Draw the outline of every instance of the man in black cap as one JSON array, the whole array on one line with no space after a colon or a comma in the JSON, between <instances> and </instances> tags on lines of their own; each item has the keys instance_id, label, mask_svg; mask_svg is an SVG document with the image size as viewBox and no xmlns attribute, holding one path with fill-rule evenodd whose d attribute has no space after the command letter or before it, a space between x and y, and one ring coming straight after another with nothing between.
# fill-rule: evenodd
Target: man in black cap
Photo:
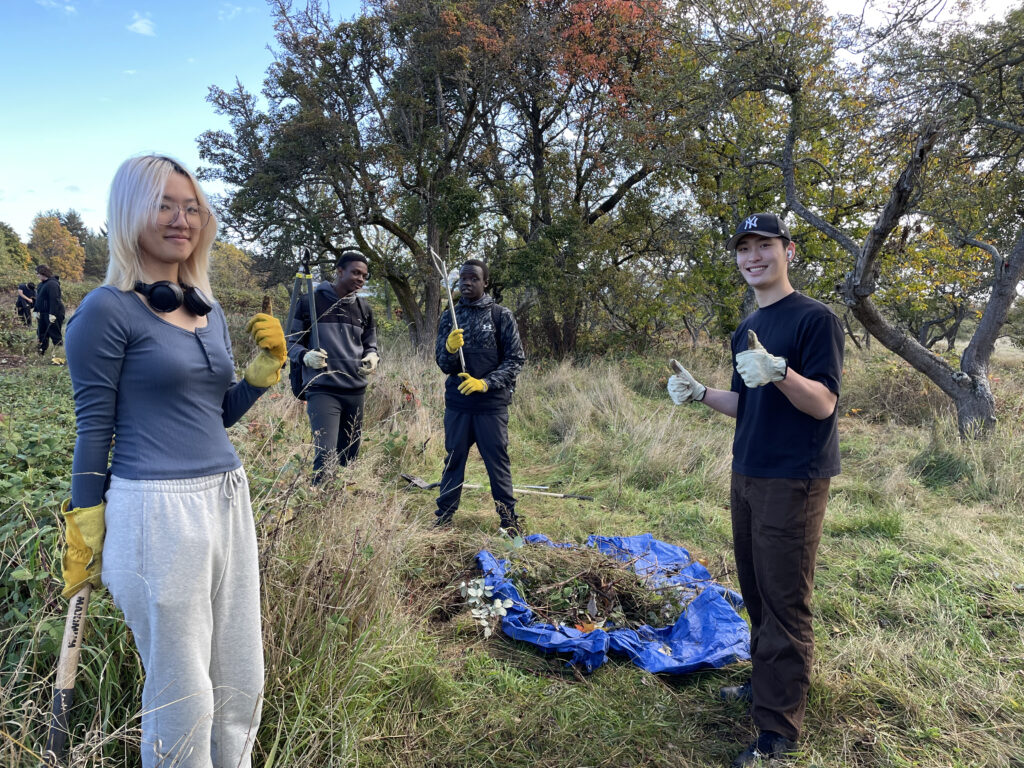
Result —
<instances>
[{"instance_id":1,"label":"man in black cap","mask_svg":"<svg viewBox=\"0 0 1024 768\"><path fill-rule=\"evenodd\" d=\"M730 496L735 558L740 588L751 620L752 676L747 684L721 689L725 700L749 702L758 737L733 763L734 768L758 765L795 751L805 711L813 653L811 601L815 564L830 481L840 471L837 429L837 411L845 338L837 317L827 306L795 291L788 278L788 266L796 251L786 224L775 214L757 213L745 217L727 244L745 281L753 289L758 309L741 322L732 339L734 367L730 391L706 388L684 369L669 379L668 391L677 406L694 400L736 419Z\"/></svg>"}]
</instances>

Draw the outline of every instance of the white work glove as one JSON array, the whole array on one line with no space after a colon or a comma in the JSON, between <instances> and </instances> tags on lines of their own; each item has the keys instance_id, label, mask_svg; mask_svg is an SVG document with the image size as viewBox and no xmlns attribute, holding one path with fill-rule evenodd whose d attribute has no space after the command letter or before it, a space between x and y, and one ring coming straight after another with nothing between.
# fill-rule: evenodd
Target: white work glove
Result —
<instances>
[{"instance_id":1,"label":"white work glove","mask_svg":"<svg viewBox=\"0 0 1024 768\"><path fill-rule=\"evenodd\" d=\"M50 323L56 323L57 317L51 314L47 316Z\"/></svg>"},{"instance_id":2,"label":"white work glove","mask_svg":"<svg viewBox=\"0 0 1024 768\"><path fill-rule=\"evenodd\" d=\"M784 379L788 370L788 365L786 359L780 356L771 355L759 341L756 334L753 330L748 330L748 350L737 354L735 359L736 369L748 388L755 388Z\"/></svg>"},{"instance_id":3,"label":"white work glove","mask_svg":"<svg viewBox=\"0 0 1024 768\"><path fill-rule=\"evenodd\" d=\"M370 352L361 359L361 365L358 370L359 373L364 376L368 376L375 371L379 362L379 357L376 352Z\"/></svg>"},{"instance_id":4,"label":"white work glove","mask_svg":"<svg viewBox=\"0 0 1024 768\"><path fill-rule=\"evenodd\" d=\"M307 352L303 357L303 364L308 367L314 369L323 369L327 367L327 354L323 350L315 349Z\"/></svg>"},{"instance_id":5,"label":"white work glove","mask_svg":"<svg viewBox=\"0 0 1024 768\"><path fill-rule=\"evenodd\" d=\"M676 374L669 377L667 387L670 397L675 405L680 405L692 401L702 401L706 393L706 387L698 382L685 368L676 363L678 367Z\"/></svg>"}]
</instances>

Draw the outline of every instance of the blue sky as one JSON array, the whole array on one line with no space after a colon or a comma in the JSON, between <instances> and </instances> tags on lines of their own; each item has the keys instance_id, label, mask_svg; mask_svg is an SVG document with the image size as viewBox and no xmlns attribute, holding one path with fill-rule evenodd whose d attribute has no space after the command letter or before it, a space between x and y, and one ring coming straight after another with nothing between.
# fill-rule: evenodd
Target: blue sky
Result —
<instances>
[{"instance_id":1,"label":"blue sky","mask_svg":"<svg viewBox=\"0 0 1024 768\"><path fill-rule=\"evenodd\" d=\"M119 163L131 155L154 150L175 156L194 168L199 164L196 139L203 131L227 127L227 120L215 114L206 97L210 84L229 89L237 77L249 91L260 91L272 54L267 48L275 43L272 16L265 0L173 0L157 3L144 0L0 0L0 29L4 30L0 54L0 99L4 115L0 125L0 218L27 240L33 217L42 210L75 208L94 230L103 224L109 183ZM359 11L359 0L336 0L331 4L335 17L350 17Z\"/></svg>"}]
</instances>

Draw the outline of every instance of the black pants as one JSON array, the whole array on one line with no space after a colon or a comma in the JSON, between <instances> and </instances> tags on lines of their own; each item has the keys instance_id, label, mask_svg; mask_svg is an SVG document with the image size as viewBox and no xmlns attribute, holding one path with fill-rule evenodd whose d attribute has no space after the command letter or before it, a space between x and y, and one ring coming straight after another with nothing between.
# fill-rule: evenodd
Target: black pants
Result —
<instances>
[{"instance_id":1,"label":"black pants","mask_svg":"<svg viewBox=\"0 0 1024 768\"><path fill-rule=\"evenodd\" d=\"M314 439L315 453L313 468L313 480L315 484L322 481L324 466L336 460L338 466L344 466L357 457L360 445L363 411L364 393L333 393L318 391L307 394L307 410Z\"/></svg>"},{"instance_id":2,"label":"black pants","mask_svg":"<svg viewBox=\"0 0 1024 768\"><path fill-rule=\"evenodd\" d=\"M45 353L51 340L55 346L60 346L63 342L61 328L63 321L63 317L58 317L56 322L50 322L47 316L40 315L37 327L38 351L40 355Z\"/></svg>"},{"instance_id":3,"label":"black pants","mask_svg":"<svg viewBox=\"0 0 1024 768\"><path fill-rule=\"evenodd\" d=\"M816 556L820 541L830 479L754 478L732 473L731 506L735 558L741 591L751 622L753 721L760 731L771 730L795 741L799 737L805 711L813 654L813 641L811 604Z\"/></svg>"},{"instance_id":4,"label":"black pants","mask_svg":"<svg viewBox=\"0 0 1024 768\"><path fill-rule=\"evenodd\" d=\"M25 306L17 305L16 309L18 316L22 319L26 326L30 327L32 320L31 314L32 312L31 306Z\"/></svg>"},{"instance_id":5,"label":"black pants","mask_svg":"<svg viewBox=\"0 0 1024 768\"><path fill-rule=\"evenodd\" d=\"M508 409L490 413L473 413L447 408L444 415L446 460L441 482L436 514L442 519L449 519L459 507L469 449L475 442L489 477L492 496L500 516L504 519L514 513L514 498L508 451Z\"/></svg>"}]
</instances>

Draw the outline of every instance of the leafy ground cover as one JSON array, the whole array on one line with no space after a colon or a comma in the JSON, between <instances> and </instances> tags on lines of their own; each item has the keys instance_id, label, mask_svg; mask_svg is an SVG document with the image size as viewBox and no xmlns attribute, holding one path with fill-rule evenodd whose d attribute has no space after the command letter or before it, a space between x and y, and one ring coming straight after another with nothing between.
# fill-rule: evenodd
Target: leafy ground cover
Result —
<instances>
[{"instance_id":1,"label":"leafy ground cover","mask_svg":"<svg viewBox=\"0 0 1024 768\"><path fill-rule=\"evenodd\" d=\"M255 764L270 766L714 766L726 763L754 734L743 706L719 702L717 688L744 680L746 665L675 678L653 676L628 663L611 661L588 678L497 633L485 639L458 588L472 577L475 552L505 546L487 491L466 490L453 530L433 531L433 492L407 490L402 471L436 481L443 460L442 379L433 364L391 343L368 396L363 454L320 491L309 488L310 435L302 408L281 384L230 431L250 478L260 544L267 688ZM960 445L944 401L898 361L880 352L849 354L840 428L844 473L834 481L819 560L815 607L817 652L800 766L1021 766L1024 753L1024 458L1024 372L1020 356L1006 351L992 370L1001 423L988 441ZM515 481L595 497L595 502L522 496L519 506L528 530L559 540L644 533L685 546L722 582L733 585L727 490L731 425L700 406L672 407L664 393L664 359L652 358L528 366L511 406L511 451ZM67 491L75 423L66 369L26 356L26 364L0 372L0 766L36 766L45 730L63 613L57 573L58 504ZM103 592L93 599L80 671L71 764L78 766L136 766L141 670L121 615ZM719 348L676 352L709 385L728 381ZM474 453L466 481L486 485L486 473Z\"/></svg>"}]
</instances>

